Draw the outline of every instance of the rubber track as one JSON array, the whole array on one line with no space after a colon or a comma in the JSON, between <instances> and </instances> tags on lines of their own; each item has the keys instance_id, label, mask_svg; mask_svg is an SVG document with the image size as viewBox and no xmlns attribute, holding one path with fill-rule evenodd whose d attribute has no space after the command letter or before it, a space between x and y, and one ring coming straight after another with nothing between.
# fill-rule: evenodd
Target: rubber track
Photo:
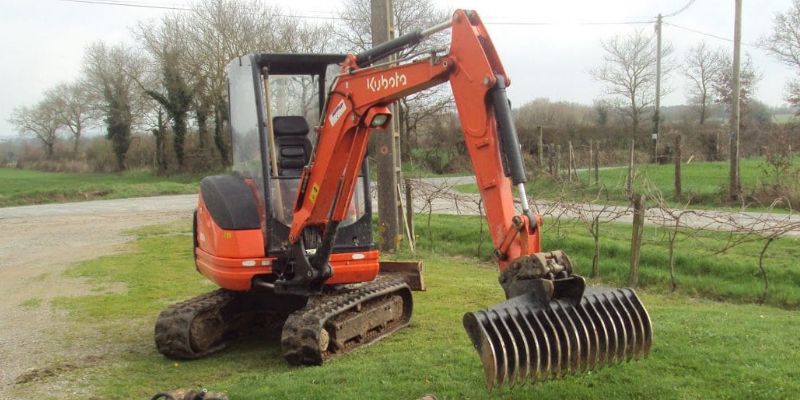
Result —
<instances>
[{"instance_id":1,"label":"rubber track","mask_svg":"<svg viewBox=\"0 0 800 400\"><path fill-rule=\"evenodd\" d=\"M286 321L282 332L281 343L283 355L290 364L297 365L320 365L329 359L348 353L353 350L363 347L391 334L409 323L411 315L409 310L407 318L385 328L380 334L368 336L364 341L335 353L319 351L319 335L326 322L335 316L354 308L357 304L389 294L396 293L401 295L405 292L404 300L410 303L404 306L412 307L411 289L402 280L390 279L382 279L360 285L349 292L323 296L311 302L308 306L290 315Z\"/></svg>"},{"instance_id":2,"label":"rubber track","mask_svg":"<svg viewBox=\"0 0 800 400\"><path fill-rule=\"evenodd\" d=\"M218 311L235 297L232 293L222 288L170 306L159 314L155 327L155 340L158 351L169 358L189 360L197 359L221 350L227 347L227 342L220 343L204 351L198 352L192 348L191 339L191 329L192 321L199 315L207 311L216 309Z\"/></svg>"}]
</instances>

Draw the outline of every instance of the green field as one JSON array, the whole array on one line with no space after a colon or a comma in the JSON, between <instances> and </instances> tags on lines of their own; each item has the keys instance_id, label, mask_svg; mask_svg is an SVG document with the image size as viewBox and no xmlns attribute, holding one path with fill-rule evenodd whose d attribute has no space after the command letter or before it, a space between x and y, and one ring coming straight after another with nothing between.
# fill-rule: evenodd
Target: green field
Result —
<instances>
[{"instance_id":1,"label":"green field","mask_svg":"<svg viewBox=\"0 0 800 400\"><path fill-rule=\"evenodd\" d=\"M213 289L193 268L190 248L189 223L140 229L130 252L83 263L68 270L67 275L85 279L97 289L92 294L75 298L58 298L52 304L67 311L77 329L53 333L65 344L88 340L115 344L113 353L84 361L81 368L62 372L59 379L81 388L90 388L95 398L111 399L148 398L158 391L202 387L227 392L232 400L276 398L309 399L416 399L429 392L441 399L677 399L794 399L800 391L800 371L796 364L800 351L800 320L796 311L800 305L800 276L796 264L800 251L795 240L779 239L770 249L766 265L774 285L766 307L748 304L761 296L761 278L757 268L757 245L739 247L724 255L712 254L722 237L683 240L679 243L678 292L669 293L662 232L646 228L640 295L649 310L654 328L654 347L649 359L555 381L486 394L481 364L460 325L463 313L485 308L503 299L494 264L488 261L490 250L486 242L478 255L479 218L437 215L433 219L433 249L422 231L417 255L402 253L396 258L424 260L428 292L415 293L415 314L411 325L390 338L321 367L291 367L280 357L279 333L271 332L240 342L224 352L199 361L173 362L157 353L151 337L156 314L168 304ZM629 227L604 225L603 230L602 280L606 286L626 281ZM563 248L573 257L579 273L588 274L588 239L582 228L565 225L549 227L543 245L547 249ZM16 396L35 390L39 380L15 386ZM121 282L127 289L122 293L105 290Z\"/></svg>"},{"instance_id":2,"label":"green field","mask_svg":"<svg viewBox=\"0 0 800 400\"><path fill-rule=\"evenodd\" d=\"M56 173L14 169L0 168L0 207L72 201L119 198L196 193L200 180L205 175L180 175L161 177L144 170L127 172L120 174L86 174Z\"/></svg>"},{"instance_id":3,"label":"green field","mask_svg":"<svg viewBox=\"0 0 800 400\"><path fill-rule=\"evenodd\" d=\"M667 203L673 206L683 206L688 203L702 208L721 208L726 207L741 208L742 203L731 203L727 200L728 192L729 162L694 162L682 165L682 199L675 200L674 177L674 165L645 164L637 166L635 176L635 191L653 196L662 196ZM529 172L530 181L527 185L529 196L533 199L556 200L564 193L567 199L574 202L590 202L600 197L603 201L607 197L612 203L628 204L626 189L627 166L599 171L601 186L595 186L594 171L580 171L578 180L571 182L556 182L533 171ZM768 165L763 157L741 160L741 176L743 191L747 197L765 180L764 170ZM477 193L477 185L457 185L457 190L467 193ZM748 207L763 208L771 204L759 204L749 197ZM771 182L771 177L766 177L767 182Z\"/></svg>"}]
</instances>

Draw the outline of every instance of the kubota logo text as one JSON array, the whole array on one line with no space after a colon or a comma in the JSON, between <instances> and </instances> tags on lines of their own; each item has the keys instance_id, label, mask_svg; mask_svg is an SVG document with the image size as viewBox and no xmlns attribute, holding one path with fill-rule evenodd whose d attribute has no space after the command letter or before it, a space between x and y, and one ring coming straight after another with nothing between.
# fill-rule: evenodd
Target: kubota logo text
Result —
<instances>
[{"instance_id":1,"label":"kubota logo text","mask_svg":"<svg viewBox=\"0 0 800 400\"><path fill-rule=\"evenodd\" d=\"M407 78L405 74L400 74L395 71L394 76L386 77L382 75L379 77L372 77L366 80L367 88L372 91L377 92L383 90L405 86L407 85Z\"/></svg>"}]
</instances>

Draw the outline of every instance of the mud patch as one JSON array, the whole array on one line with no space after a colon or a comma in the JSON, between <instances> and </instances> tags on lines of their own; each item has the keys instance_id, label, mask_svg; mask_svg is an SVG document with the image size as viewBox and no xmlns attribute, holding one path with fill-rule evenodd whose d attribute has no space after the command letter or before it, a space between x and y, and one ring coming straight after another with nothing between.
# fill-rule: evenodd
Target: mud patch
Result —
<instances>
[{"instance_id":1,"label":"mud patch","mask_svg":"<svg viewBox=\"0 0 800 400\"><path fill-rule=\"evenodd\" d=\"M65 373L85 368L91 367L99 363L102 359L101 357L89 356L77 362L68 362L31 370L20 375L13 382L18 385L36 381L41 381L51 377L55 377Z\"/></svg>"}]
</instances>

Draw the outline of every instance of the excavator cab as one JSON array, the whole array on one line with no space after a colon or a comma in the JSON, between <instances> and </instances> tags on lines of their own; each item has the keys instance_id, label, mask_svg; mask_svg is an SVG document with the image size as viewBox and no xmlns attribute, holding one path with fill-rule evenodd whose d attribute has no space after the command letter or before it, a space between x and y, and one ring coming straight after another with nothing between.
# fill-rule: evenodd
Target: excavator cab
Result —
<instances>
[{"instance_id":1,"label":"excavator cab","mask_svg":"<svg viewBox=\"0 0 800 400\"><path fill-rule=\"evenodd\" d=\"M317 137L315 128L324 105L326 89L339 72L345 54L250 54L233 60L229 65L229 93L234 174L241 176L252 188L253 193L257 196L266 254L279 263L290 260L287 240L293 216L293 209L303 170L311 160ZM351 199L347 217L340 225L334 252L347 253L375 250L372 235L367 163L363 163L356 189ZM306 251L315 249L319 241L318 231L306 230L304 240Z\"/></svg>"}]
</instances>

